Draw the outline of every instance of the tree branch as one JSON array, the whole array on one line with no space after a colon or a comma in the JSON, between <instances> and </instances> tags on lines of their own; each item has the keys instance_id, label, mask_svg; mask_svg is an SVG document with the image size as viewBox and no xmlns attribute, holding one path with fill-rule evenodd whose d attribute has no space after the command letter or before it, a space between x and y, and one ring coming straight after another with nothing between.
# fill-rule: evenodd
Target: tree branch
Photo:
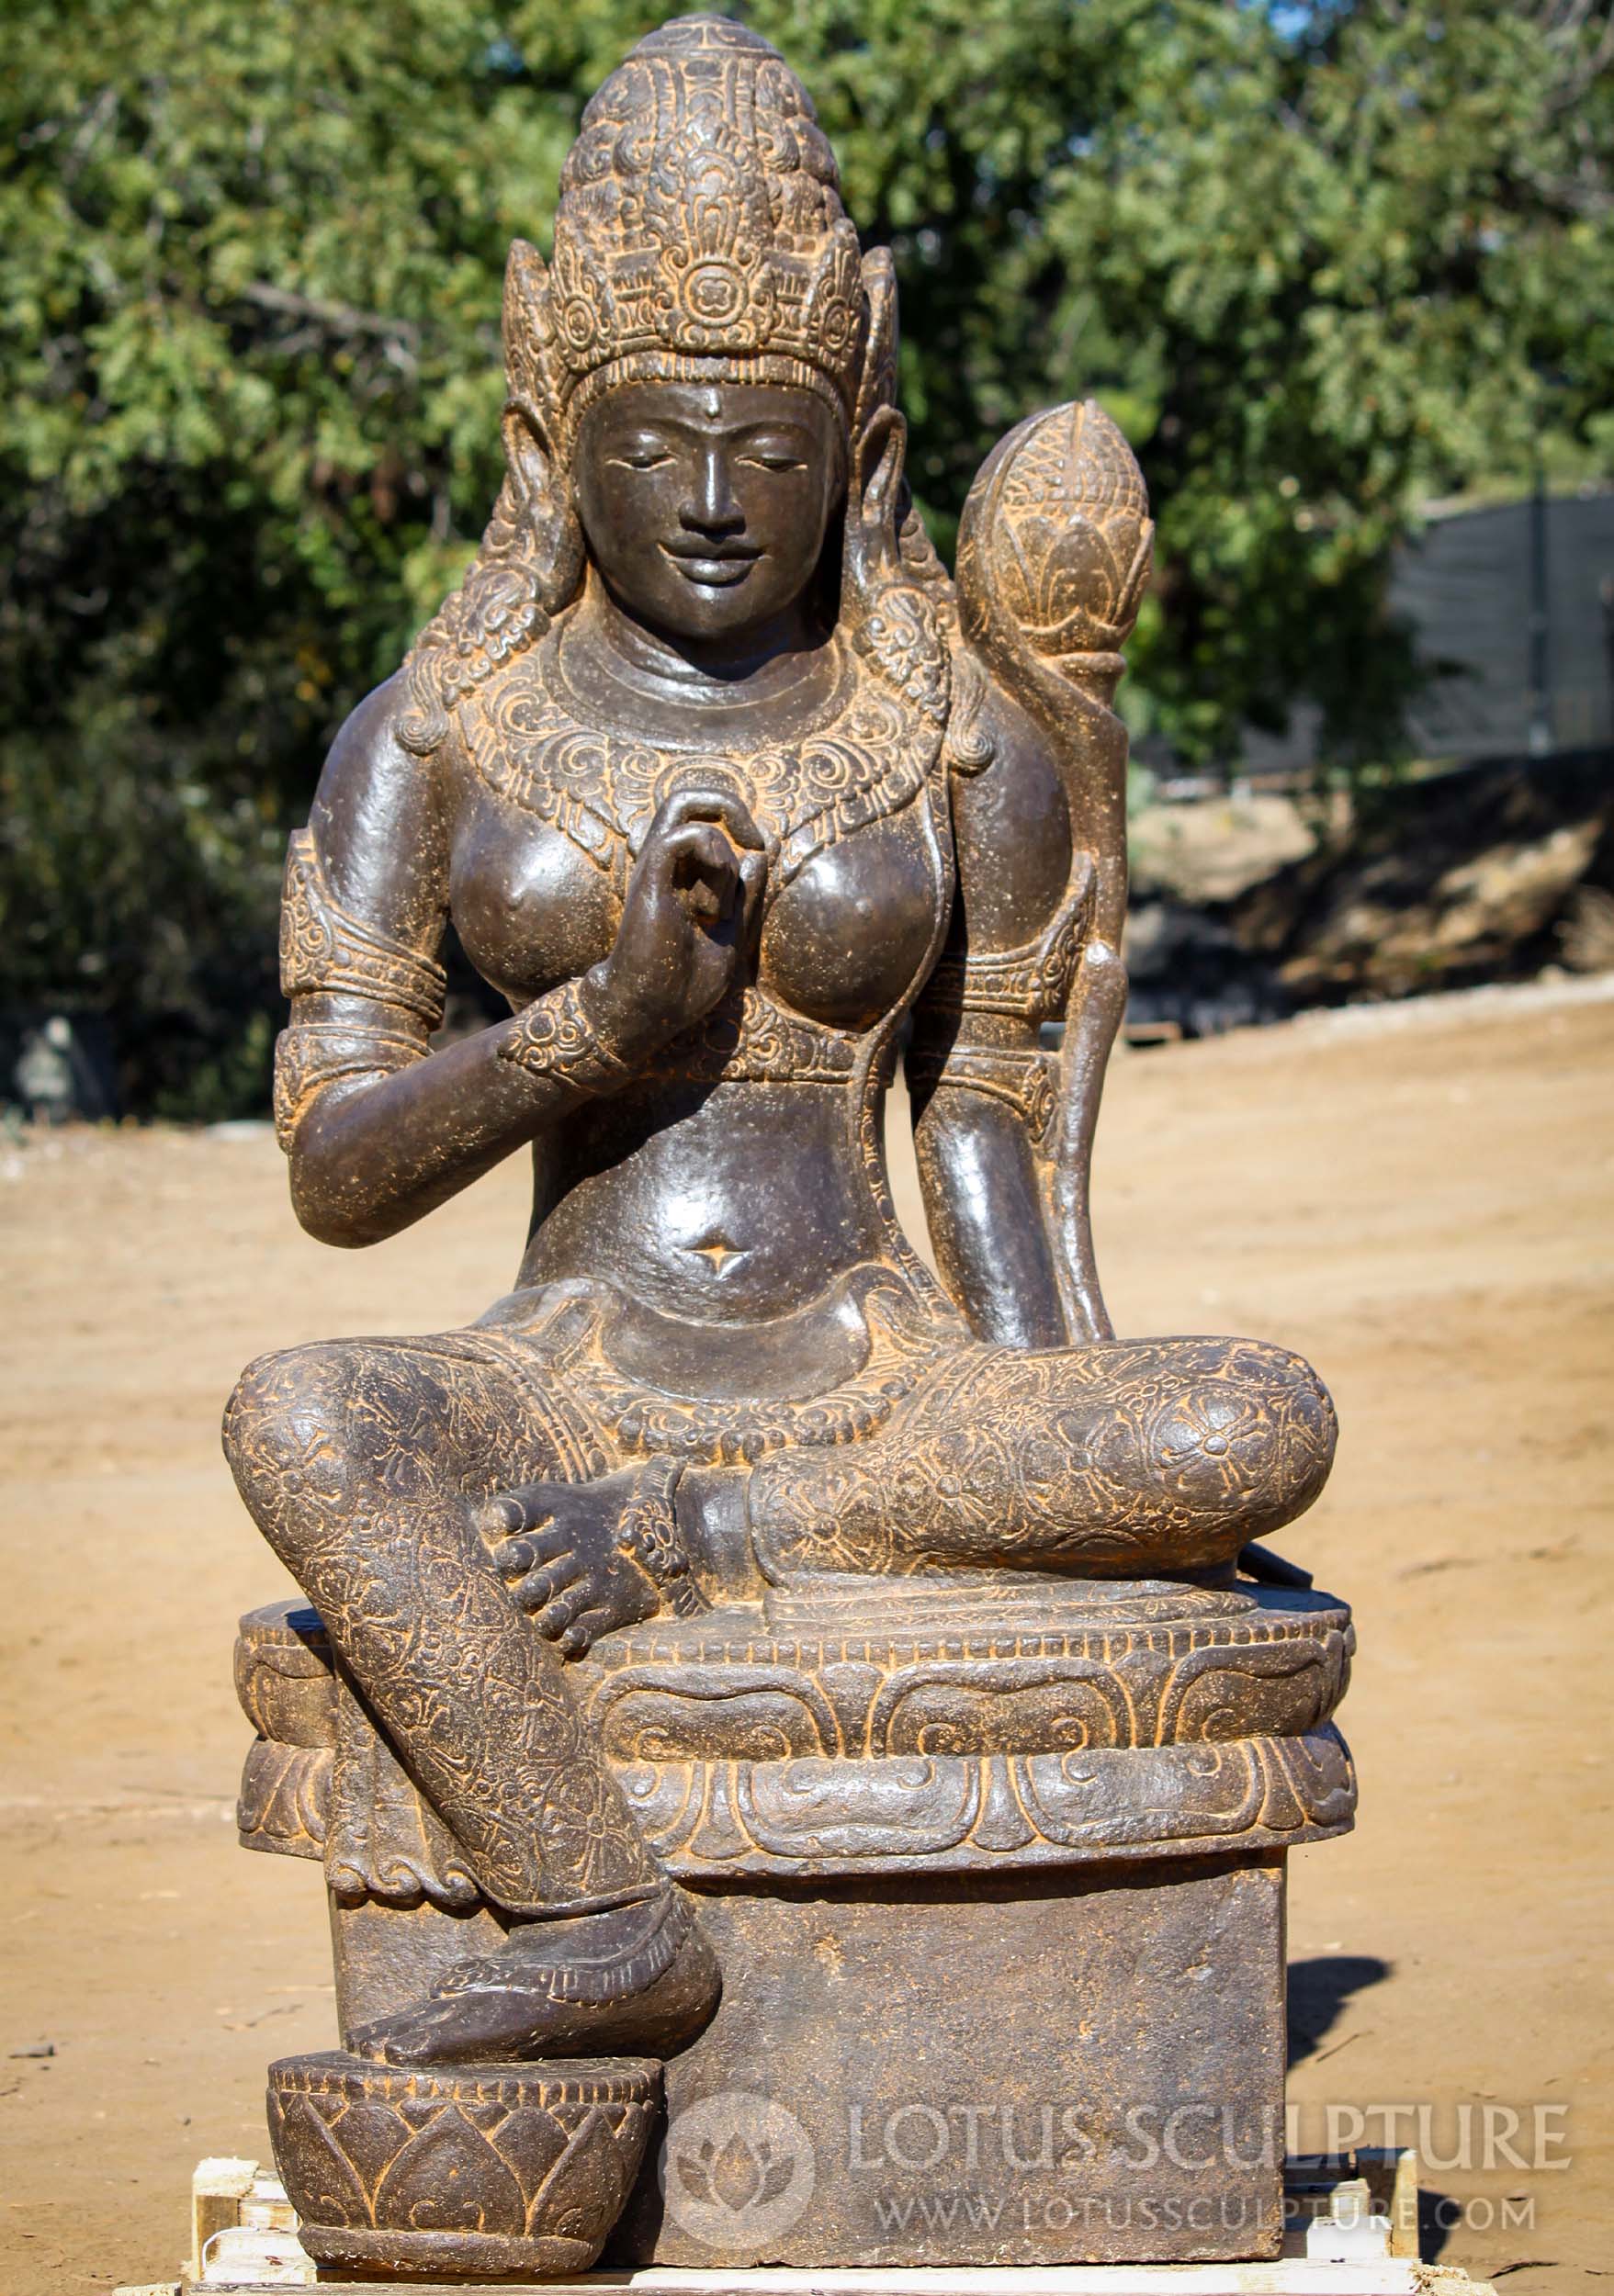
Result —
<instances>
[{"instance_id":1,"label":"tree branch","mask_svg":"<svg viewBox=\"0 0 1614 2296\"><path fill-rule=\"evenodd\" d=\"M268 311L301 319L337 334L377 336L405 347L412 356L419 350L422 332L419 323L393 316L362 311L352 307L309 297L263 282L252 282L240 290L241 298Z\"/></svg>"}]
</instances>

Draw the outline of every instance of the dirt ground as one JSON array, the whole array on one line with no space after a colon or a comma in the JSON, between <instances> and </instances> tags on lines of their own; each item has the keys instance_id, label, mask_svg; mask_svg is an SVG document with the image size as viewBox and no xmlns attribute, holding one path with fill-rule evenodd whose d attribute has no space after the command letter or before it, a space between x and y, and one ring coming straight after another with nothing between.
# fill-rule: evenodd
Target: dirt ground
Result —
<instances>
[{"instance_id":1,"label":"dirt ground","mask_svg":"<svg viewBox=\"0 0 1614 2296\"><path fill-rule=\"evenodd\" d=\"M1100 1247L1120 1329L1246 1331L1304 1349L1333 1385L1345 1431L1336 1478L1315 1514L1280 1543L1357 1605L1361 1658L1342 1720L1360 1760L1363 1808L1356 1835L1294 1858L1292 1925L1297 2135L1309 2149L1327 2137L1326 2110L1371 2111L1363 2141L1427 2138L1447 2223L1444 2255L1528 2296L1614 2273L1609 1914L1610 1369L1614 1353L1614 982L1330 1017L1120 1060L1105 1109L1096 1184ZM230 1688L233 1618L285 1585L236 1503L216 1445L219 1408L237 1369L262 1349L345 1331L435 1329L468 1319L505 1284L524 1221L520 1174L508 1168L386 1250L345 1256L295 1232L273 1138L258 1129L229 1135L87 1131L0 1141L5 1311L4 1897L0 1899L0 2296L68 2296L173 2270L184 2243L189 2169L202 2153L262 2154L265 2059L333 2039L319 1876L303 1863L240 1854L230 1818L245 1732Z\"/></svg>"}]
</instances>

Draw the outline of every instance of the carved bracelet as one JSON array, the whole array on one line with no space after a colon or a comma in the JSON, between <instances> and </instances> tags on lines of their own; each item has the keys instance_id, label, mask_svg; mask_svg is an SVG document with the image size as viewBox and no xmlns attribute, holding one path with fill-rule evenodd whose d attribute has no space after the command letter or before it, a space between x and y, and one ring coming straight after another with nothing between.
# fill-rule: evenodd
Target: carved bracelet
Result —
<instances>
[{"instance_id":1,"label":"carved bracelet","mask_svg":"<svg viewBox=\"0 0 1614 2296\"><path fill-rule=\"evenodd\" d=\"M636 1072L609 1045L598 1023L589 1016L582 994L582 978L576 978L537 998L519 1015L513 1035L500 1047L499 1057L536 1077L559 1081L585 1095L604 1095L619 1089Z\"/></svg>"}]
</instances>

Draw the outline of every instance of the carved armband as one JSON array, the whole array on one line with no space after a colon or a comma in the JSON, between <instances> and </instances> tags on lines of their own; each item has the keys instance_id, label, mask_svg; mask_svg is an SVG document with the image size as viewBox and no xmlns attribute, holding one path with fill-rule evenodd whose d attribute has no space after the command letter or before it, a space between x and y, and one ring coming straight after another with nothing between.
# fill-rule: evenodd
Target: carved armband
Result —
<instances>
[{"instance_id":1,"label":"carved armband","mask_svg":"<svg viewBox=\"0 0 1614 2296\"><path fill-rule=\"evenodd\" d=\"M281 915L280 954L282 991L294 1001L293 1019L276 1043L274 1107L277 1137L288 1153L304 1112L322 1090L339 1080L396 1073L427 1056L429 1034L442 1020L446 974L433 960L356 914L337 899L329 885L312 833L304 827L290 839ZM310 997L354 997L385 1009L377 1019L310 1019L295 1003Z\"/></svg>"},{"instance_id":2,"label":"carved armband","mask_svg":"<svg viewBox=\"0 0 1614 2296\"><path fill-rule=\"evenodd\" d=\"M604 1095L619 1089L636 1071L617 1054L587 1008L581 978L570 981L536 1000L520 1014L514 1032L500 1049L500 1057L537 1078L556 1080L587 1095Z\"/></svg>"},{"instance_id":3,"label":"carved armband","mask_svg":"<svg viewBox=\"0 0 1614 2296\"><path fill-rule=\"evenodd\" d=\"M710 1607L694 1577L675 1517L674 1496L683 1469L682 1461L652 1461L636 1477L633 1494L620 1516L616 1533L616 1546L656 1586L664 1605L679 1616L691 1617L705 1612Z\"/></svg>"},{"instance_id":4,"label":"carved armband","mask_svg":"<svg viewBox=\"0 0 1614 2296\"><path fill-rule=\"evenodd\" d=\"M306 995L362 997L415 1017L427 1035L442 1022L446 977L441 965L345 908L330 890L311 830L295 832L289 845L281 916L280 950L281 986L288 998Z\"/></svg>"},{"instance_id":5,"label":"carved armband","mask_svg":"<svg viewBox=\"0 0 1614 2296\"><path fill-rule=\"evenodd\" d=\"M911 1088L922 1098L946 1091L965 1091L1011 1107L1038 1153L1052 1153L1059 1096L1057 1059L1029 1040L1043 1023L1064 1018L1090 922L1094 874L1086 855L1078 855L1065 897L1038 937L1008 951L963 951L942 957L925 989L907 1064Z\"/></svg>"},{"instance_id":6,"label":"carved armband","mask_svg":"<svg viewBox=\"0 0 1614 2296\"><path fill-rule=\"evenodd\" d=\"M1058 1098L1055 1057L1039 1050L954 1045L947 1049L918 1043L909 1052L907 1067L910 1088L920 1098L952 1090L961 1090L1002 1102L1014 1109L1034 1148L1045 1153L1052 1142Z\"/></svg>"},{"instance_id":7,"label":"carved armband","mask_svg":"<svg viewBox=\"0 0 1614 2296\"><path fill-rule=\"evenodd\" d=\"M925 993L927 1002L941 1011L961 1014L983 1014L1020 1019L1033 1025L1064 1018L1090 919L1094 880L1090 866L1078 869L1057 911L1036 940L1008 951L946 955L938 962Z\"/></svg>"}]
</instances>

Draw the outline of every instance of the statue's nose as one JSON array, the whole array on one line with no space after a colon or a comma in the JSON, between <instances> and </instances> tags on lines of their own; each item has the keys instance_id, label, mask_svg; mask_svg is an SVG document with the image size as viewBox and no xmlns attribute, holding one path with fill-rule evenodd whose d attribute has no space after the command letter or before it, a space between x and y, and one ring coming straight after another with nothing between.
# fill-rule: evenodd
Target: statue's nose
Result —
<instances>
[{"instance_id":1,"label":"statue's nose","mask_svg":"<svg viewBox=\"0 0 1614 2296\"><path fill-rule=\"evenodd\" d=\"M728 535L743 527L746 516L733 491L726 457L716 451L701 455L691 494L680 511L681 522L685 526L710 535Z\"/></svg>"}]
</instances>

